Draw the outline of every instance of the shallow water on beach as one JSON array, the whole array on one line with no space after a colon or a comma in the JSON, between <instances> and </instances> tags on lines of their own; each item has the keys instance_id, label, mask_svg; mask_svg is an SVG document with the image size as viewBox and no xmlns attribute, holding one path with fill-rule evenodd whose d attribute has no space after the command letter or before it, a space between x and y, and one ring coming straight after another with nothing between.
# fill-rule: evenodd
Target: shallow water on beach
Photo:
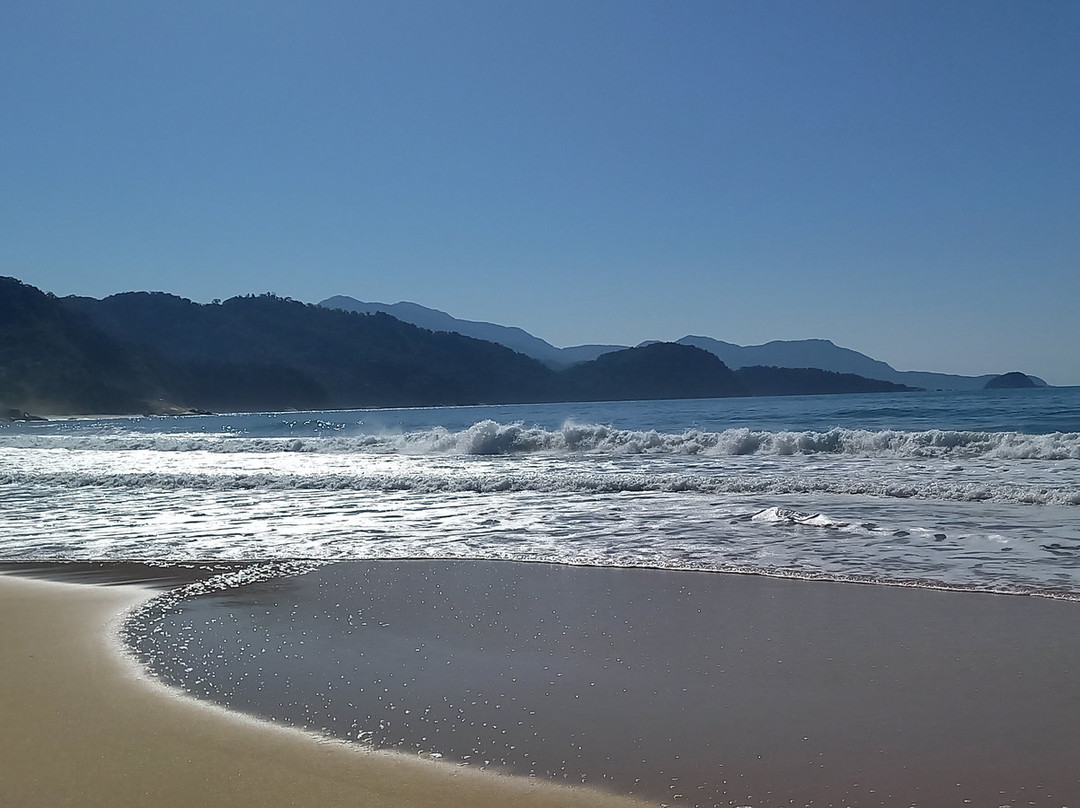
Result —
<instances>
[{"instance_id":1,"label":"shallow water on beach","mask_svg":"<svg viewBox=\"0 0 1080 808\"><path fill-rule=\"evenodd\" d=\"M1076 727L1070 707L1080 694L1073 672L1080 656L1073 634L1080 629L1078 605L1047 600L698 573L475 561L344 562L191 598L163 598L143 609L127 627L131 645L158 676L201 697L365 745L563 783L582 783L672 806L1067 804L1080 793L1075 771Z\"/></svg>"}]
</instances>

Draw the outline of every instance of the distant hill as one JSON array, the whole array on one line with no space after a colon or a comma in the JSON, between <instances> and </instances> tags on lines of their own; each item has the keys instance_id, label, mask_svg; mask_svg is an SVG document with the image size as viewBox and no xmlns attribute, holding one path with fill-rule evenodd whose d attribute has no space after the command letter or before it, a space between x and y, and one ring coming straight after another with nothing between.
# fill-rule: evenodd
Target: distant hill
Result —
<instances>
[{"instance_id":1,"label":"distant hill","mask_svg":"<svg viewBox=\"0 0 1080 808\"><path fill-rule=\"evenodd\" d=\"M347 296L335 296L322 301L318 305L328 308L367 314L384 313L408 323L434 331L445 331L497 343L539 360L553 367L561 367L593 359L607 352L623 349L628 346L608 345L588 345L559 348L521 329L487 322L456 319L445 312L408 302L391 304L363 302Z\"/></svg>"},{"instance_id":2,"label":"distant hill","mask_svg":"<svg viewBox=\"0 0 1080 808\"><path fill-rule=\"evenodd\" d=\"M712 352L733 368L755 365L766 365L795 368L819 368L841 373L848 373L924 389L980 390L995 375L970 376L914 371L897 371L888 364L847 348L837 346L829 340L817 339L786 341L774 341L761 345L744 347L702 336L686 336L677 341L681 344L692 345ZM1046 386L1040 378L1035 384Z\"/></svg>"},{"instance_id":3,"label":"distant hill","mask_svg":"<svg viewBox=\"0 0 1080 808\"><path fill-rule=\"evenodd\" d=\"M840 374L851 374L915 388L953 390L980 390L994 375L971 376L915 371L898 371L886 363L851 349L838 346L826 339L774 341L762 345L742 346L708 337L687 335L676 342L703 349L717 356L731 369L753 366L788 368L816 368ZM498 343L557 368L591 360L608 353L623 350L628 346L610 345L588 345L559 348L519 328L484 322L460 320L444 312L407 302L393 304L365 303L346 296L335 296L321 302L321 306L359 312L382 312L424 328L454 332ZM1045 381L1031 376L1038 386L1045 386ZM646 341L642 347L655 341Z\"/></svg>"},{"instance_id":4,"label":"distant hill","mask_svg":"<svg viewBox=\"0 0 1080 808\"><path fill-rule=\"evenodd\" d=\"M658 398L702 398L743 396L807 395L845 393L900 392L913 389L888 382L816 369L785 368L754 366L732 370L717 356L700 348L674 343L655 342L633 348L607 353L595 359L563 370L557 376L564 397L574 400L628 400Z\"/></svg>"},{"instance_id":5,"label":"distant hill","mask_svg":"<svg viewBox=\"0 0 1080 808\"><path fill-rule=\"evenodd\" d=\"M826 339L812 339L792 341L773 341L762 345L750 346L741 346L703 336L685 336L677 341L681 344L692 345L715 354L731 367L736 368L755 365L797 368L819 368L841 373L853 373L869 378L883 379L896 372L887 364L850 349L840 347Z\"/></svg>"},{"instance_id":6,"label":"distant hill","mask_svg":"<svg viewBox=\"0 0 1080 808\"><path fill-rule=\"evenodd\" d=\"M649 345L607 353L593 360L575 365L562 371L559 377L565 397L571 400L628 400L658 398L704 398L743 395L748 393L731 370L716 356L696 348L669 343L654 343Z\"/></svg>"},{"instance_id":7,"label":"distant hill","mask_svg":"<svg viewBox=\"0 0 1080 808\"><path fill-rule=\"evenodd\" d=\"M997 376L990 379L985 384L984 389L1018 389L1033 388L1039 386L1032 378L1018 371L1014 371Z\"/></svg>"}]
</instances>

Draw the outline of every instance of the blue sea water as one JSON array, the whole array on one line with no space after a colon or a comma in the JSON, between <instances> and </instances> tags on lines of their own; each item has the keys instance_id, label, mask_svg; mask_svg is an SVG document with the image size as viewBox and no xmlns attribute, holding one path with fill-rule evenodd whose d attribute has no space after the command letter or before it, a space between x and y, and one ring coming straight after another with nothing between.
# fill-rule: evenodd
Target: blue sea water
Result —
<instances>
[{"instance_id":1,"label":"blue sea water","mask_svg":"<svg viewBox=\"0 0 1080 808\"><path fill-rule=\"evenodd\" d=\"M1080 387L1030 390L922 393L239 414L175 418L76 419L0 425L0 560L251 560L279 562L390 558L477 558L756 573L1080 598Z\"/></svg>"}]
</instances>

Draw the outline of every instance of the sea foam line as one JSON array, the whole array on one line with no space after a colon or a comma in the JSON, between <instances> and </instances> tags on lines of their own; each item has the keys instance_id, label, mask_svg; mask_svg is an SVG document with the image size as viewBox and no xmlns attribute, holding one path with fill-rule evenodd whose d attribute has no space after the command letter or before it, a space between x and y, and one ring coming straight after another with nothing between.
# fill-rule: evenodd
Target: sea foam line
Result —
<instances>
[{"instance_id":1,"label":"sea foam line","mask_svg":"<svg viewBox=\"0 0 1080 808\"><path fill-rule=\"evenodd\" d=\"M609 494L643 492L700 494L802 494L817 493L911 499L1044 505L1080 505L1080 489L1074 485L1029 484L986 480L962 482L913 476L894 479L873 475L780 474L765 472L719 474L558 472L442 472L426 470L409 473L323 474L233 473L18 472L0 472L0 485L37 490L43 487L137 489L160 491L193 490L224 491L247 490L274 491L378 491L423 493L526 493Z\"/></svg>"},{"instance_id":2,"label":"sea foam line","mask_svg":"<svg viewBox=\"0 0 1080 808\"><path fill-rule=\"evenodd\" d=\"M608 425L567 423L555 430L484 420L458 432L439 427L414 432L317 436L260 437L233 433L138 434L134 433L84 435L19 433L0 435L0 446L16 449L44 449L122 451L143 450L169 452L262 453L296 452L431 455L507 455L541 453L650 454L737 456L750 455L789 456L835 455L900 458L972 458L1062 460L1080 460L1080 433L1028 434L1024 433L947 430L906 431L835 428L825 431L760 431L741 428L712 432L692 429L678 433L618 429Z\"/></svg>"}]
</instances>

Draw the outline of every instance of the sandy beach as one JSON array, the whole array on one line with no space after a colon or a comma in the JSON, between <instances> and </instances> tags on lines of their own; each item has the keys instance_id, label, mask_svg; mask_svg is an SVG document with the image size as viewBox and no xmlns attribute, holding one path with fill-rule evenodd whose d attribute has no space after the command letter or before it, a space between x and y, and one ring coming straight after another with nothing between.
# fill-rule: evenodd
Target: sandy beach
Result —
<instances>
[{"instance_id":1,"label":"sandy beach","mask_svg":"<svg viewBox=\"0 0 1080 808\"><path fill-rule=\"evenodd\" d=\"M149 596L147 589L66 584L0 575L0 711L4 725L0 743L0 805L22 808L70 806L487 806L629 806L629 801L458 768L390 755L371 754L236 716L176 695L142 678L112 648L107 634L118 614Z\"/></svg>"},{"instance_id":2,"label":"sandy beach","mask_svg":"<svg viewBox=\"0 0 1080 808\"><path fill-rule=\"evenodd\" d=\"M148 595L138 587L72 586L0 576L4 657L0 701L5 720L0 803L15 805L598 805L630 804L583 790L538 785L560 754L564 772L585 772L612 792L635 792L650 804L748 806L1078 806L1080 611L1077 604L1033 598L710 574L508 563L507 562L351 562L185 602L184 619L203 628L182 666L202 655L225 661L201 673L228 691L227 668L251 671L241 646L225 646L213 627L245 634L261 619L281 644L273 660L260 660L266 679L292 676L289 686L234 689L229 699L288 716L288 698L311 699L295 682L320 679L320 659L345 681L350 663L394 703L395 732L407 750L411 731L430 733L439 727L437 705L452 706L454 731L433 736L452 746L463 731L493 745L530 749L537 778L504 777L400 755L370 754L255 721L175 695L137 675L104 640L117 613ZM365 626L319 633L343 612L365 616ZM349 695L378 722L378 704L364 706L357 686ZM406 712L431 716L410 728ZM510 751L503 769L519 770Z\"/></svg>"}]
</instances>

